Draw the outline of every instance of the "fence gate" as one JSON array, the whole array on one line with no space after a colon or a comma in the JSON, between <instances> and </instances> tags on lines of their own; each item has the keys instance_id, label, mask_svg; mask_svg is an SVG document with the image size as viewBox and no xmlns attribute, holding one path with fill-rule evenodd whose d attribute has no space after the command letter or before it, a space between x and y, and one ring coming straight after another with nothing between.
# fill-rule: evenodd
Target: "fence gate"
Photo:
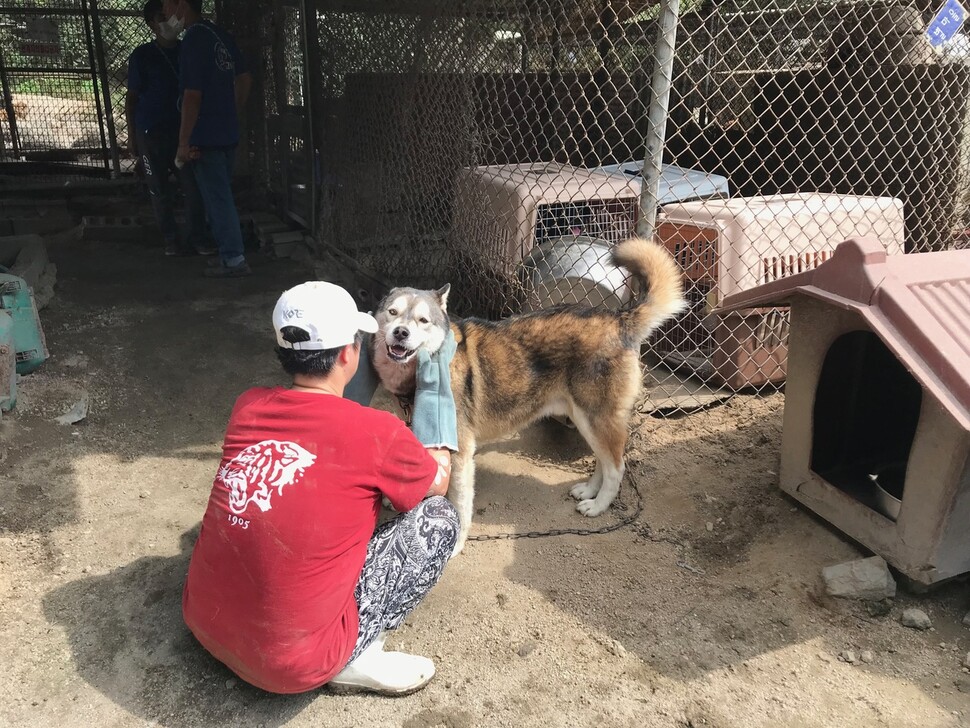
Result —
<instances>
[{"instance_id":1,"label":"fence gate","mask_svg":"<svg viewBox=\"0 0 970 728\"><path fill-rule=\"evenodd\" d=\"M3 107L0 111L0 173L34 174L61 177L115 177L122 171L118 148L126 139L123 106L127 56L137 43L147 41L138 2L124 0L89 0L0 0L0 79L2 83Z\"/></svg>"},{"instance_id":2,"label":"fence gate","mask_svg":"<svg viewBox=\"0 0 970 728\"><path fill-rule=\"evenodd\" d=\"M306 12L304 0L278 0L265 6L262 28L264 102L267 115L268 156L267 165L270 171L267 182L276 206L284 216L311 230L314 226L314 157L311 137L310 86L307 82Z\"/></svg>"}]
</instances>

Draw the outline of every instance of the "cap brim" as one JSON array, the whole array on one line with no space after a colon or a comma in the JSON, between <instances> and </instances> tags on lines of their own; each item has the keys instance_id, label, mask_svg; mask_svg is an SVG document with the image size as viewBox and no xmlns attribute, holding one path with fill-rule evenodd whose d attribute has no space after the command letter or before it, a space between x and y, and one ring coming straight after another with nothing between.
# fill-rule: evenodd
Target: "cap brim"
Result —
<instances>
[{"instance_id":1,"label":"cap brim","mask_svg":"<svg viewBox=\"0 0 970 728\"><path fill-rule=\"evenodd\" d=\"M358 330L372 334L377 332L379 327L375 318L369 314L360 312L358 316Z\"/></svg>"}]
</instances>

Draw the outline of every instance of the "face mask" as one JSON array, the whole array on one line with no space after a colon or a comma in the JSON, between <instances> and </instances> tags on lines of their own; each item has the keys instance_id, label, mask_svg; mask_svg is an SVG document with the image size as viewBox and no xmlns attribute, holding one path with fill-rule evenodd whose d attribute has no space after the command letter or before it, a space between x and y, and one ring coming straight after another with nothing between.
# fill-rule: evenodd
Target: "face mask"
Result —
<instances>
[{"instance_id":1,"label":"face mask","mask_svg":"<svg viewBox=\"0 0 970 728\"><path fill-rule=\"evenodd\" d=\"M165 39L175 39L184 29L184 20L173 15L160 25L160 31Z\"/></svg>"},{"instance_id":2,"label":"face mask","mask_svg":"<svg viewBox=\"0 0 970 728\"><path fill-rule=\"evenodd\" d=\"M167 41L175 40L181 31L172 27L169 21L165 21L158 24L158 30L161 38Z\"/></svg>"}]
</instances>

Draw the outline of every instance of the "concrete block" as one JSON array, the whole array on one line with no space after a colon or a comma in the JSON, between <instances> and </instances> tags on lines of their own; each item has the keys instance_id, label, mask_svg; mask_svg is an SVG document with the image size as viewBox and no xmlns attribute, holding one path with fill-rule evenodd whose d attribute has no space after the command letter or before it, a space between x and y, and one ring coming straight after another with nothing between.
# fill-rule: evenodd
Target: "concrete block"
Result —
<instances>
[{"instance_id":1,"label":"concrete block","mask_svg":"<svg viewBox=\"0 0 970 728\"><path fill-rule=\"evenodd\" d=\"M256 233L261 240L269 237L277 233L290 231L290 226L280 221L276 222L261 223L255 227Z\"/></svg>"},{"instance_id":2,"label":"concrete block","mask_svg":"<svg viewBox=\"0 0 970 728\"><path fill-rule=\"evenodd\" d=\"M279 244L295 242L304 242L305 234L301 231L284 231L274 233L270 236L271 240L274 245Z\"/></svg>"},{"instance_id":3,"label":"concrete block","mask_svg":"<svg viewBox=\"0 0 970 728\"><path fill-rule=\"evenodd\" d=\"M75 220L64 203L50 202L31 202L22 201L4 206L0 211L0 216L4 221L0 228L5 228L10 234L17 235L36 233L41 234L55 232L71 227L75 224Z\"/></svg>"},{"instance_id":4,"label":"concrete block","mask_svg":"<svg viewBox=\"0 0 970 728\"><path fill-rule=\"evenodd\" d=\"M298 242L292 242L290 243L278 244L273 246L273 255L277 258L290 258L294 256L302 244Z\"/></svg>"},{"instance_id":5,"label":"concrete block","mask_svg":"<svg viewBox=\"0 0 970 728\"><path fill-rule=\"evenodd\" d=\"M39 310L44 308L53 297L56 278L56 266L50 262L45 241L38 234L0 238L0 263L9 269L10 273L24 279L29 288L33 290L36 303Z\"/></svg>"},{"instance_id":6,"label":"concrete block","mask_svg":"<svg viewBox=\"0 0 970 728\"><path fill-rule=\"evenodd\" d=\"M0 264L9 267L13 265L21 250L29 245L44 244L44 238L36 234L28 234L26 235L16 235L0 237Z\"/></svg>"},{"instance_id":7,"label":"concrete block","mask_svg":"<svg viewBox=\"0 0 970 728\"><path fill-rule=\"evenodd\" d=\"M41 234L57 232L71 227L74 223L73 219L68 216L63 217L59 216L49 217L11 218L10 223L12 227L12 233L16 235L21 235L34 233Z\"/></svg>"},{"instance_id":8,"label":"concrete block","mask_svg":"<svg viewBox=\"0 0 970 728\"><path fill-rule=\"evenodd\" d=\"M256 226L260 224L281 222L280 218L275 214L264 210L243 215L240 216L241 221Z\"/></svg>"},{"instance_id":9,"label":"concrete block","mask_svg":"<svg viewBox=\"0 0 970 728\"><path fill-rule=\"evenodd\" d=\"M93 215L82 218L82 239L103 241L112 240L130 240L137 237L140 241L147 236L154 238L161 236L154 219L135 215L113 216Z\"/></svg>"},{"instance_id":10,"label":"concrete block","mask_svg":"<svg viewBox=\"0 0 970 728\"><path fill-rule=\"evenodd\" d=\"M68 208L66 200L58 199L37 200L24 198L14 198L12 199L0 200L0 216L19 217L36 216L50 213L50 211L66 212Z\"/></svg>"},{"instance_id":11,"label":"concrete block","mask_svg":"<svg viewBox=\"0 0 970 728\"><path fill-rule=\"evenodd\" d=\"M269 249L273 247L273 236L282 233L292 232L290 226L280 222L278 223L265 223L255 228L255 237L261 249Z\"/></svg>"},{"instance_id":12,"label":"concrete block","mask_svg":"<svg viewBox=\"0 0 970 728\"><path fill-rule=\"evenodd\" d=\"M824 568L822 574L827 593L832 596L868 600L877 600L894 597L896 592L896 584L884 559L875 555L874 557L852 561Z\"/></svg>"},{"instance_id":13,"label":"concrete block","mask_svg":"<svg viewBox=\"0 0 970 728\"><path fill-rule=\"evenodd\" d=\"M270 242L272 246L274 256L281 258L293 257L297 250L305 246L305 235L300 231L288 231L275 233L270 236Z\"/></svg>"},{"instance_id":14,"label":"concrete block","mask_svg":"<svg viewBox=\"0 0 970 728\"><path fill-rule=\"evenodd\" d=\"M14 263L9 269L12 274L24 279L30 288L36 289L49 263L46 246L42 241L29 243L20 250Z\"/></svg>"},{"instance_id":15,"label":"concrete block","mask_svg":"<svg viewBox=\"0 0 970 728\"><path fill-rule=\"evenodd\" d=\"M56 265L52 263L48 263L37 283L33 289L35 302L39 311L43 310L54 297L54 286L56 282L56 276L57 270Z\"/></svg>"},{"instance_id":16,"label":"concrete block","mask_svg":"<svg viewBox=\"0 0 970 728\"><path fill-rule=\"evenodd\" d=\"M121 216L86 216L81 220L85 227L114 228L130 228L143 226L146 222L142 217L135 215L125 215Z\"/></svg>"}]
</instances>

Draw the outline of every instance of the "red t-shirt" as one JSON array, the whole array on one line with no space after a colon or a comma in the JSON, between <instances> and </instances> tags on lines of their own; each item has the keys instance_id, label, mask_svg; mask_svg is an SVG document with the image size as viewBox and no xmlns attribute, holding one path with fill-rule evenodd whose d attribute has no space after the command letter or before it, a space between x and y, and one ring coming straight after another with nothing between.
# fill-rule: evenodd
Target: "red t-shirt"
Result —
<instances>
[{"instance_id":1,"label":"red t-shirt","mask_svg":"<svg viewBox=\"0 0 970 728\"><path fill-rule=\"evenodd\" d=\"M276 694L303 692L323 685L347 664L358 635L358 612L353 593L376 525L383 494L402 513L418 505L429 489L437 472L437 463L403 423L392 415L334 396L276 388L254 388L238 398L227 428L221 461L191 560L183 595L183 619L201 644L245 681Z\"/></svg>"}]
</instances>

